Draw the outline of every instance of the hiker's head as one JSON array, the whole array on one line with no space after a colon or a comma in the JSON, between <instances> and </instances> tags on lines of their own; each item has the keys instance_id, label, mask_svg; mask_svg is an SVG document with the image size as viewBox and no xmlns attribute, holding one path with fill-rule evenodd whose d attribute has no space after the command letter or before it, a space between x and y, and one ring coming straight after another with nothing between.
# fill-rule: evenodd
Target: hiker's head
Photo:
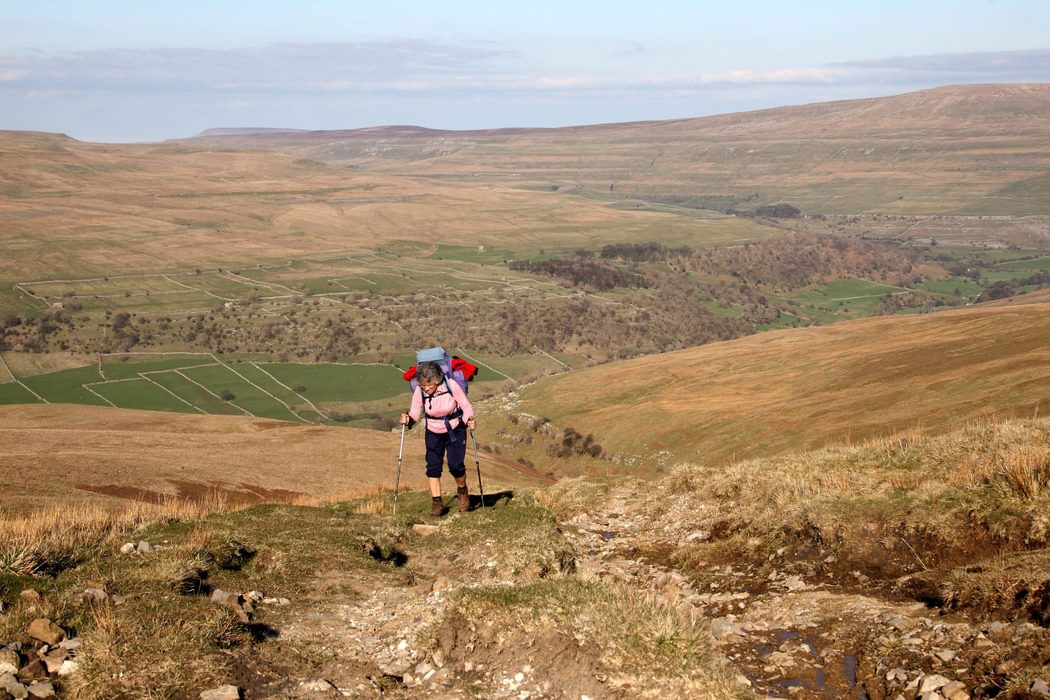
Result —
<instances>
[{"instance_id":1,"label":"hiker's head","mask_svg":"<svg viewBox=\"0 0 1050 700\"><path fill-rule=\"evenodd\" d=\"M439 364L432 362L422 362L417 367L417 378L421 387L430 394L434 393L444 380L444 374Z\"/></svg>"}]
</instances>

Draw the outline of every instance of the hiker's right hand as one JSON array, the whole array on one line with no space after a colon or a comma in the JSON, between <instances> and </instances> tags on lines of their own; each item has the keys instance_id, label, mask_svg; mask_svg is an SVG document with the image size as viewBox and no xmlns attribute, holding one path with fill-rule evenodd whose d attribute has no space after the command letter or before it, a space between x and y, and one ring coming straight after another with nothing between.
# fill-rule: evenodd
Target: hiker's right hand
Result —
<instances>
[{"instance_id":1,"label":"hiker's right hand","mask_svg":"<svg viewBox=\"0 0 1050 700\"><path fill-rule=\"evenodd\" d=\"M408 425L410 421L410 417L407 412L403 412L400 417L400 425Z\"/></svg>"}]
</instances>

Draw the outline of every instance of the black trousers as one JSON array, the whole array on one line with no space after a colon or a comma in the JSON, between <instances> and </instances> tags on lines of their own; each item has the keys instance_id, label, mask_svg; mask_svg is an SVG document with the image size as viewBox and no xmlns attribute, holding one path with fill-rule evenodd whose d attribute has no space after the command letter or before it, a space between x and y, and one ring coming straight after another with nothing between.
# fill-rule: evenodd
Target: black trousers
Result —
<instances>
[{"instance_id":1,"label":"black trousers","mask_svg":"<svg viewBox=\"0 0 1050 700\"><path fill-rule=\"evenodd\" d=\"M442 474L443 462L447 454L448 468L453 477L461 477L465 475L466 437L466 426L462 423L450 433L436 433L428 430L425 434L426 456L426 475L431 478L439 478Z\"/></svg>"}]
</instances>

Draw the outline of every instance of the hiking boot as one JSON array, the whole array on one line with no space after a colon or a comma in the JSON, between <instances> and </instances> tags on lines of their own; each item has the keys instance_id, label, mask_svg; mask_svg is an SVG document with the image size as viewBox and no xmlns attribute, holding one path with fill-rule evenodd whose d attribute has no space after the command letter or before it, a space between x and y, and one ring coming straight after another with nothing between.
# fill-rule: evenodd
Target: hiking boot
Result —
<instances>
[{"instance_id":1,"label":"hiking boot","mask_svg":"<svg viewBox=\"0 0 1050 700\"><path fill-rule=\"evenodd\" d=\"M437 517L441 517L444 513L444 504L442 499L432 499L431 515Z\"/></svg>"},{"instance_id":2,"label":"hiking boot","mask_svg":"<svg viewBox=\"0 0 1050 700\"><path fill-rule=\"evenodd\" d=\"M469 493L467 487L461 487L457 489L458 512L468 512L470 508L470 502Z\"/></svg>"}]
</instances>

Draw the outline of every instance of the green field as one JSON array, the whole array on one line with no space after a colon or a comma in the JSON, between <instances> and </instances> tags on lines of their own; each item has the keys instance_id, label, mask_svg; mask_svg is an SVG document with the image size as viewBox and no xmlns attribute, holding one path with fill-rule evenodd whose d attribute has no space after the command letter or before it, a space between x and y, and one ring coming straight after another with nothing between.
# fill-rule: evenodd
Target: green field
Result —
<instances>
[{"instance_id":1,"label":"green field","mask_svg":"<svg viewBox=\"0 0 1050 700\"><path fill-rule=\"evenodd\" d=\"M396 368L388 365L349 365L327 364L308 365L281 363L259 363L260 367L288 386L300 386L304 388L303 394L313 401L326 403L367 402L390 398L407 393L407 385Z\"/></svg>"},{"instance_id":2,"label":"green field","mask_svg":"<svg viewBox=\"0 0 1050 700\"><path fill-rule=\"evenodd\" d=\"M84 387L85 384L91 384L102 380L95 365L81 368L60 371L52 373L22 378L23 383L34 391L47 401L53 403L69 403L106 406L106 402Z\"/></svg>"},{"instance_id":3,"label":"green field","mask_svg":"<svg viewBox=\"0 0 1050 700\"><path fill-rule=\"evenodd\" d=\"M159 386L146 379L139 378L97 384L91 387L119 408L197 413L195 409Z\"/></svg>"},{"instance_id":4,"label":"green field","mask_svg":"<svg viewBox=\"0 0 1050 700\"><path fill-rule=\"evenodd\" d=\"M433 257L438 260L448 260L481 264L500 264L506 261L518 258L519 254L511 250L483 247L460 246L443 244L439 244Z\"/></svg>"},{"instance_id":5,"label":"green field","mask_svg":"<svg viewBox=\"0 0 1050 700\"><path fill-rule=\"evenodd\" d=\"M244 415L243 411L239 410L234 406L211 393L207 389L195 384L185 377L173 371L149 375L151 379L199 408L206 413L215 414Z\"/></svg>"},{"instance_id":6,"label":"green field","mask_svg":"<svg viewBox=\"0 0 1050 700\"><path fill-rule=\"evenodd\" d=\"M415 362L414 354L399 355L394 364L372 363L330 363L308 364L243 360L222 361L213 355L178 353L160 359L150 354L127 354L103 356L101 367L92 365L20 378L48 402L98 405L125 408L219 415L250 415L300 422L337 424L327 412L353 416L350 425L365 426L376 416L393 416L407 405L410 387L402 378L402 369ZM540 354L510 358L486 356L472 358L483 365L474 386L498 386L509 381L504 373L515 381L566 369L559 362L583 367L587 358L569 355L555 359ZM14 381L0 384L0 404L39 403L32 393ZM233 399L223 400L224 391L233 395Z\"/></svg>"},{"instance_id":7,"label":"green field","mask_svg":"<svg viewBox=\"0 0 1050 700\"><path fill-rule=\"evenodd\" d=\"M801 303L808 303L817 304L829 302L852 300L860 298L880 297L886 294L907 291L897 287L861 279L848 279L831 281L821 289L810 292L804 292L794 295L792 298Z\"/></svg>"},{"instance_id":8,"label":"green field","mask_svg":"<svg viewBox=\"0 0 1050 700\"><path fill-rule=\"evenodd\" d=\"M14 382L0 384L0 405L11 404L38 403L38 400L30 392L20 385Z\"/></svg>"},{"instance_id":9,"label":"green field","mask_svg":"<svg viewBox=\"0 0 1050 700\"><path fill-rule=\"evenodd\" d=\"M289 409L235 372L230 365L218 364L188 369L183 372L186 376L203 385L207 386L220 396L229 391L235 397L229 401L234 405L242 408L256 416L288 420L299 420Z\"/></svg>"},{"instance_id":10,"label":"green field","mask_svg":"<svg viewBox=\"0 0 1050 700\"><path fill-rule=\"evenodd\" d=\"M820 288L804 290L796 294L780 298L798 306L800 317L822 323L830 323L841 320L878 314L885 296L905 293L911 290L862 279L834 280ZM783 319L777 324L772 324L769 328L784 327L780 324L793 325L793 319Z\"/></svg>"},{"instance_id":11,"label":"green field","mask_svg":"<svg viewBox=\"0 0 1050 700\"><path fill-rule=\"evenodd\" d=\"M952 277L950 278L935 280L928 280L919 285L919 289L932 293L958 297L969 297L978 294L985 288L966 278Z\"/></svg>"},{"instance_id":12,"label":"green field","mask_svg":"<svg viewBox=\"0 0 1050 700\"><path fill-rule=\"evenodd\" d=\"M207 355L192 355L188 353L184 356L176 359L154 360L146 360L139 356L120 355L116 356L106 356L102 363L102 370L107 380L117 380L137 377L142 373L158 372L190 367L200 364L210 364L215 362L214 358Z\"/></svg>"}]
</instances>

